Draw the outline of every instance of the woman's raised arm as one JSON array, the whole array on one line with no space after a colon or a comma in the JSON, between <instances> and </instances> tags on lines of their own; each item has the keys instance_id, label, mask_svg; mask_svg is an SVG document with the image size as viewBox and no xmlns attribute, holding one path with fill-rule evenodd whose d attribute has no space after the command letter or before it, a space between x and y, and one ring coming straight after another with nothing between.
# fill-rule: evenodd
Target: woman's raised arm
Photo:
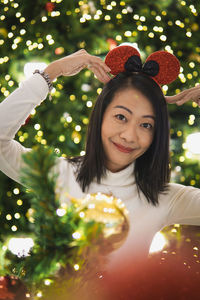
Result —
<instances>
[{"instance_id":1,"label":"woman's raised arm","mask_svg":"<svg viewBox=\"0 0 200 300\"><path fill-rule=\"evenodd\" d=\"M109 82L110 78L107 73L110 72L110 69L99 57L88 54L86 50L82 49L68 56L66 56L60 59L53 62L44 70L49 76L51 80L53 80L59 76L63 75L64 76L71 76L75 75L80 72L83 68L87 68L91 70L97 78L100 81L104 83Z\"/></svg>"},{"instance_id":2,"label":"woman's raised arm","mask_svg":"<svg viewBox=\"0 0 200 300\"><path fill-rule=\"evenodd\" d=\"M24 147L18 142L14 138L17 132L20 128L23 125L33 109L37 106L47 97L49 90L47 82L41 75L36 73L21 83L19 87L2 102L0 104L0 170L15 181L20 182L20 170L23 164L21 156L24 153L31 150ZM86 67L88 67L96 76L100 81L105 83L110 80L110 78L107 73L110 69L106 65L100 58L89 54L84 50L80 50L73 54L60 59L49 64L44 71L49 75L50 81L61 75L67 76L71 76L76 74Z\"/></svg>"}]
</instances>

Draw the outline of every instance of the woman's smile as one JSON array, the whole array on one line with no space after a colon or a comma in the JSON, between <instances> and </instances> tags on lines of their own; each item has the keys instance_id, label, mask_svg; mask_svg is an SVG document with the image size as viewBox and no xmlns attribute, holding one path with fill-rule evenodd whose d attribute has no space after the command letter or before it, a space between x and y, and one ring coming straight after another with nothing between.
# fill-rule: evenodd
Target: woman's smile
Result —
<instances>
[{"instance_id":1,"label":"woman's smile","mask_svg":"<svg viewBox=\"0 0 200 300\"><path fill-rule=\"evenodd\" d=\"M113 143L116 148L117 149L121 152L126 153L131 153L134 149L129 147L125 147L120 144L116 143L113 142Z\"/></svg>"}]
</instances>

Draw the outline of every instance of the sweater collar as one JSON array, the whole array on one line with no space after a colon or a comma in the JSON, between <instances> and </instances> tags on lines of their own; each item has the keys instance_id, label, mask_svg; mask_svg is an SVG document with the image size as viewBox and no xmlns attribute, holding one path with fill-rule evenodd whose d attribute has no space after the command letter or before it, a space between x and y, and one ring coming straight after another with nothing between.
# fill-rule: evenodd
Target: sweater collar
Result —
<instances>
[{"instance_id":1,"label":"sweater collar","mask_svg":"<svg viewBox=\"0 0 200 300\"><path fill-rule=\"evenodd\" d=\"M108 170L106 170L106 174L102 177L101 182L101 184L113 186L125 186L130 185L135 183L135 180L133 172L134 168L134 163L131 163L129 166L122 170L118 172L112 172Z\"/></svg>"}]
</instances>

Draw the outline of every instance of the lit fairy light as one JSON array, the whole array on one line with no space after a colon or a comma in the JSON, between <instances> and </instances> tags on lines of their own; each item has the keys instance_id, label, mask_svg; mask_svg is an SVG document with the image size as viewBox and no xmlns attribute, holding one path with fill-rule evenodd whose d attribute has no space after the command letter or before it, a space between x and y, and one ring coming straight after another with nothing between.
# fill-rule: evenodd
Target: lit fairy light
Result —
<instances>
[{"instance_id":1,"label":"lit fairy light","mask_svg":"<svg viewBox=\"0 0 200 300\"><path fill-rule=\"evenodd\" d=\"M81 234L78 232L74 232L72 235L73 238L76 239L80 239L81 238Z\"/></svg>"},{"instance_id":2,"label":"lit fairy light","mask_svg":"<svg viewBox=\"0 0 200 300\"><path fill-rule=\"evenodd\" d=\"M18 257L29 256L29 253L31 249L34 245L33 239L31 238L11 238L9 241L8 245L8 249L14 254L18 256Z\"/></svg>"},{"instance_id":3,"label":"lit fairy light","mask_svg":"<svg viewBox=\"0 0 200 300\"><path fill-rule=\"evenodd\" d=\"M82 219L83 218L85 217L85 213L84 212L80 212L79 215Z\"/></svg>"},{"instance_id":4,"label":"lit fairy light","mask_svg":"<svg viewBox=\"0 0 200 300\"><path fill-rule=\"evenodd\" d=\"M159 233L156 233L151 244L150 248L149 253L153 253L161 251L167 243L167 241L162 233L158 232Z\"/></svg>"},{"instance_id":5,"label":"lit fairy light","mask_svg":"<svg viewBox=\"0 0 200 300\"><path fill-rule=\"evenodd\" d=\"M133 17L134 20L139 20L139 15L135 14Z\"/></svg>"},{"instance_id":6,"label":"lit fairy light","mask_svg":"<svg viewBox=\"0 0 200 300\"><path fill-rule=\"evenodd\" d=\"M17 200L17 205L20 206L23 204L23 201L20 199Z\"/></svg>"},{"instance_id":7,"label":"lit fairy light","mask_svg":"<svg viewBox=\"0 0 200 300\"><path fill-rule=\"evenodd\" d=\"M13 217L9 214L7 214L6 217L6 219L10 221L12 218Z\"/></svg>"},{"instance_id":8,"label":"lit fairy light","mask_svg":"<svg viewBox=\"0 0 200 300\"><path fill-rule=\"evenodd\" d=\"M162 90L165 92L169 91L168 90L168 86L167 85L163 85Z\"/></svg>"},{"instance_id":9,"label":"lit fairy light","mask_svg":"<svg viewBox=\"0 0 200 300\"><path fill-rule=\"evenodd\" d=\"M17 229L17 226L13 225L11 228L11 229L13 232L17 231L18 227Z\"/></svg>"},{"instance_id":10,"label":"lit fairy light","mask_svg":"<svg viewBox=\"0 0 200 300\"><path fill-rule=\"evenodd\" d=\"M168 38L164 35L161 35L160 38L161 41L166 41L167 39Z\"/></svg>"},{"instance_id":11,"label":"lit fairy light","mask_svg":"<svg viewBox=\"0 0 200 300\"><path fill-rule=\"evenodd\" d=\"M45 285L47 286L51 285L52 281L48 279L47 278L44 282Z\"/></svg>"},{"instance_id":12,"label":"lit fairy light","mask_svg":"<svg viewBox=\"0 0 200 300\"><path fill-rule=\"evenodd\" d=\"M69 115L66 119L67 122L70 123L72 122L72 117L70 116Z\"/></svg>"},{"instance_id":13,"label":"lit fairy light","mask_svg":"<svg viewBox=\"0 0 200 300\"><path fill-rule=\"evenodd\" d=\"M74 268L77 272L78 271L80 267L78 266L80 265L76 264L75 263Z\"/></svg>"},{"instance_id":14,"label":"lit fairy light","mask_svg":"<svg viewBox=\"0 0 200 300\"><path fill-rule=\"evenodd\" d=\"M38 130L41 128L41 125L39 124L35 124L34 127L37 131Z\"/></svg>"},{"instance_id":15,"label":"lit fairy light","mask_svg":"<svg viewBox=\"0 0 200 300\"><path fill-rule=\"evenodd\" d=\"M192 36L192 32L188 31L186 34L187 37L191 37Z\"/></svg>"},{"instance_id":16,"label":"lit fairy light","mask_svg":"<svg viewBox=\"0 0 200 300\"><path fill-rule=\"evenodd\" d=\"M87 101L86 104L87 107L92 107L92 101Z\"/></svg>"},{"instance_id":17,"label":"lit fairy light","mask_svg":"<svg viewBox=\"0 0 200 300\"><path fill-rule=\"evenodd\" d=\"M154 33L151 32L147 35L151 38L154 38Z\"/></svg>"},{"instance_id":18,"label":"lit fairy light","mask_svg":"<svg viewBox=\"0 0 200 300\"><path fill-rule=\"evenodd\" d=\"M50 34L46 36L46 40L48 40L52 39L52 34L51 36Z\"/></svg>"},{"instance_id":19,"label":"lit fairy light","mask_svg":"<svg viewBox=\"0 0 200 300\"><path fill-rule=\"evenodd\" d=\"M42 297L42 293L43 292L39 291L36 296L40 298Z\"/></svg>"},{"instance_id":20,"label":"lit fairy light","mask_svg":"<svg viewBox=\"0 0 200 300\"><path fill-rule=\"evenodd\" d=\"M117 35L115 39L118 41L121 41L122 39L121 35Z\"/></svg>"},{"instance_id":21,"label":"lit fairy light","mask_svg":"<svg viewBox=\"0 0 200 300\"><path fill-rule=\"evenodd\" d=\"M56 214L60 217L64 216L66 214L66 210L64 208L60 208L56 210Z\"/></svg>"},{"instance_id":22,"label":"lit fairy light","mask_svg":"<svg viewBox=\"0 0 200 300\"><path fill-rule=\"evenodd\" d=\"M196 154L200 154L200 132L195 132L197 133L193 133L187 136L186 140L186 144L187 148L191 153Z\"/></svg>"},{"instance_id":23,"label":"lit fairy light","mask_svg":"<svg viewBox=\"0 0 200 300\"><path fill-rule=\"evenodd\" d=\"M143 26L141 25L140 25L136 28L140 31L144 30L143 29Z\"/></svg>"},{"instance_id":24,"label":"lit fairy light","mask_svg":"<svg viewBox=\"0 0 200 300\"><path fill-rule=\"evenodd\" d=\"M107 7L107 10L112 10L113 9L112 5L107 5L106 9Z\"/></svg>"},{"instance_id":25,"label":"lit fairy light","mask_svg":"<svg viewBox=\"0 0 200 300\"><path fill-rule=\"evenodd\" d=\"M84 156L85 155L85 151L83 149L80 153L81 156Z\"/></svg>"},{"instance_id":26,"label":"lit fairy light","mask_svg":"<svg viewBox=\"0 0 200 300\"><path fill-rule=\"evenodd\" d=\"M26 63L24 67L24 73L26 77L27 78L31 76L36 69L43 70L46 68L47 64L42 62L29 62L31 63Z\"/></svg>"},{"instance_id":27,"label":"lit fairy light","mask_svg":"<svg viewBox=\"0 0 200 300\"><path fill-rule=\"evenodd\" d=\"M81 91L87 92L91 90L91 86L88 84L82 84L81 89L83 90Z\"/></svg>"},{"instance_id":28,"label":"lit fairy light","mask_svg":"<svg viewBox=\"0 0 200 300\"><path fill-rule=\"evenodd\" d=\"M30 298L32 296L28 293L26 293L26 298Z\"/></svg>"},{"instance_id":29,"label":"lit fairy light","mask_svg":"<svg viewBox=\"0 0 200 300\"><path fill-rule=\"evenodd\" d=\"M131 37L132 36L132 32L131 31L127 31L123 34L127 37Z\"/></svg>"},{"instance_id":30,"label":"lit fairy light","mask_svg":"<svg viewBox=\"0 0 200 300\"><path fill-rule=\"evenodd\" d=\"M80 125L76 125L75 128L76 131L81 131L81 126Z\"/></svg>"},{"instance_id":31,"label":"lit fairy light","mask_svg":"<svg viewBox=\"0 0 200 300\"><path fill-rule=\"evenodd\" d=\"M111 4L112 6L116 6L117 5L116 1L112 1Z\"/></svg>"},{"instance_id":32,"label":"lit fairy light","mask_svg":"<svg viewBox=\"0 0 200 300\"><path fill-rule=\"evenodd\" d=\"M98 15L102 15L102 11L101 10L97 10L96 14Z\"/></svg>"},{"instance_id":33,"label":"lit fairy light","mask_svg":"<svg viewBox=\"0 0 200 300\"><path fill-rule=\"evenodd\" d=\"M17 219L21 218L20 217L20 214L19 213L15 213L14 217Z\"/></svg>"},{"instance_id":34,"label":"lit fairy light","mask_svg":"<svg viewBox=\"0 0 200 300\"><path fill-rule=\"evenodd\" d=\"M97 90L97 94L100 95L102 91L102 88L98 88Z\"/></svg>"},{"instance_id":35,"label":"lit fairy light","mask_svg":"<svg viewBox=\"0 0 200 300\"><path fill-rule=\"evenodd\" d=\"M14 194L17 195L20 193L19 189L17 188L16 187L13 191Z\"/></svg>"},{"instance_id":36,"label":"lit fairy light","mask_svg":"<svg viewBox=\"0 0 200 300\"><path fill-rule=\"evenodd\" d=\"M45 16L44 16L41 18L42 22L46 22L47 21L47 17Z\"/></svg>"},{"instance_id":37,"label":"lit fairy light","mask_svg":"<svg viewBox=\"0 0 200 300\"><path fill-rule=\"evenodd\" d=\"M94 15L94 20L99 20L100 18L100 16L98 15Z\"/></svg>"}]
</instances>

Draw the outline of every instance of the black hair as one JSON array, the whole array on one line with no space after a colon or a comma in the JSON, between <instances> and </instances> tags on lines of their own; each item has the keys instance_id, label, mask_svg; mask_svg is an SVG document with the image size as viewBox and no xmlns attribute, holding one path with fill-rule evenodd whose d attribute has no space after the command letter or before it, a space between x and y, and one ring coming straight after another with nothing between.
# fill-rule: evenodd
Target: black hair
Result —
<instances>
[{"instance_id":1,"label":"black hair","mask_svg":"<svg viewBox=\"0 0 200 300\"><path fill-rule=\"evenodd\" d=\"M102 143L101 134L101 130L103 118L106 109L111 102L118 91L130 88L136 89L140 92L149 100L153 107L155 115L155 126L154 135L152 143L148 149L144 154L137 158L135 162L134 173L136 184L139 192L142 191L148 201L154 205L158 204L158 194L167 190L168 185L170 178L169 149L169 121L166 101L159 85L152 79L148 76L142 73L133 73L125 72L119 74L110 80L104 87L96 102L91 115L87 133L86 146L86 155L68 159L68 161L77 163L77 181L80 185L84 193L95 177L100 184L102 176L106 173L105 163L106 159Z\"/></svg>"}]
</instances>

